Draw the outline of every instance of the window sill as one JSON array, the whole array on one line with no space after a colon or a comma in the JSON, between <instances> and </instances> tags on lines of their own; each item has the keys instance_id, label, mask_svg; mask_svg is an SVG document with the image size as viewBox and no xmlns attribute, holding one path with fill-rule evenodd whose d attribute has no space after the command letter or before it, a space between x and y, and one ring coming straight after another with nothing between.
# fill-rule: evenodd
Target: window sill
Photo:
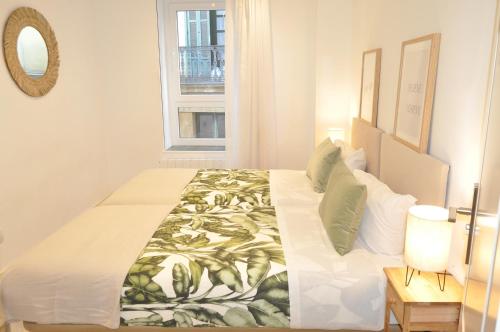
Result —
<instances>
[{"instance_id":1,"label":"window sill","mask_svg":"<svg viewBox=\"0 0 500 332\"><path fill-rule=\"evenodd\" d=\"M225 146L214 146L182 145L176 145L169 147L167 150L169 153L170 151L174 152L224 152L225 150Z\"/></svg>"}]
</instances>

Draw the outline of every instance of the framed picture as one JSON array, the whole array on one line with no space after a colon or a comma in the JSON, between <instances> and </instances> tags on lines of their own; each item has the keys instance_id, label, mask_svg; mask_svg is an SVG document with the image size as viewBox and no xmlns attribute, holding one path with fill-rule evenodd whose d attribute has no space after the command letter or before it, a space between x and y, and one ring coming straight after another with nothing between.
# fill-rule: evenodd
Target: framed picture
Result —
<instances>
[{"instance_id":1,"label":"framed picture","mask_svg":"<svg viewBox=\"0 0 500 332\"><path fill-rule=\"evenodd\" d=\"M380 81L381 59L381 54L382 50L379 48L363 52L361 85L360 100L359 118L369 123L375 128L377 125L378 103Z\"/></svg>"},{"instance_id":2,"label":"framed picture","mask_svg":"<svg viewBox=\"0 0 500 332\"><path fill-rule=\"evenodd\" d=\"M439 53L440 37L439 33L429 35L406 41L402 43L398 89L394 127L394 137L402 143L419 152L427 153L436 78Z\"/></svg>"}]
</instances>

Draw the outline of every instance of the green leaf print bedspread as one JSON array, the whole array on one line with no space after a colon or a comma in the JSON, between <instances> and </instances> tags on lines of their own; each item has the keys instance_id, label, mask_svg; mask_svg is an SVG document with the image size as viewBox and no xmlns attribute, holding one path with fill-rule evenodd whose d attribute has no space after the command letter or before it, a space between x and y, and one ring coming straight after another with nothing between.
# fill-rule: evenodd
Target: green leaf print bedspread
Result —
<instances>
[{"instance_id":1,"label":"green leaf print bedspread","mask_svg":"<svg viewBox=\"0 0 500 332\"><path fill-rule=\"evenodd\" d=\"M121 305L121 325L136 326L190 327L289 327L290 311L287 272L274 208L270 202L269 172L258 170L200 170L184 190L180 204L164 219L129 271L122 288Z\"/></svg>"}]
</instances>

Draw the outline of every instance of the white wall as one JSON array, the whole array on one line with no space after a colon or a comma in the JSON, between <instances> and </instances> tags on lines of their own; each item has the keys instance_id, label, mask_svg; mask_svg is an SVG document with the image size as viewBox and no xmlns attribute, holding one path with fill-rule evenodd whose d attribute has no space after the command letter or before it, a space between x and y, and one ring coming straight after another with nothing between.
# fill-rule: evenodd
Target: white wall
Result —
<instances>
[{"instance_id":1,"label":"white wall","mask_svg":"<svg viewBox=\"0 0 500 332\"><path fill-rule=\"evenodd\" d=\"M327 128L334 127L344 128L348 131L350 124L350 110L354 98L352 88L352 65L357 64L359 56L353 56L352 30L353 26L353 11L352 0L318 0L317 11L315 48L316 52L316 86L315 99L316 105L315 128L315 140L316 144L328 136Z\"/></svg>"},{"instance_id":2,"label":"white wall","mask_svg":"<svg viewBox=\"0 0 500 332\"><path fill-rule=\"evenodd\" d=\"M316 0L271 0L271 16L275 78L275 88L277 119L278 168L299 169L305 169L307 161L314 146L315 77L315 40Z\"/></svg>"},{"instance_id":3,"label":"white wall","mask_svg":"<svg viewBox=\"0 0 500 332\"><path fill-rule=\"evenodd\" d=\"M89 0L69 1L61 0L2 0L0 4L0 26L3 27L10 12L20 6L30 6L40 11L50 22L58 40L61 64L58 82L49 94L40 98L32 98L22 93L11 79L0 51L0 148L2 152L0 160L0 227L6 239L0 246L0 268L83 210L99 202L114 188L141 169L157 165L162 146L161 115L155 1L113 0L109 1Z\"/></svg>"},{"instance_id":4,"label":"white wall","mask_svg":"<svg viewBox=\"0 0 500 332\"><path fill-rule=\"evenodd\" d=\"M342 75L326 75L321 88L330 85L332 97L345 89L346 85L351 84L350 93L351 98L350 109L329 105L326 99L317 99L316 136L324 134L325 127L342 123L326 113L331 112L342 113L334 116L342 119L357 114L361 73L361 57L363 50L382 47L382 61L379 104L378 127L392 134L396 99L401 45L402 41L435 32L442 33L439 63L430 141L430 154L450 164L451 168L449 181L448 204L454 206L470 206L473 182L478 180L481 127L495 9L495 0L403 0L341 0L331 1L323 0L318 7L329 6L329 10L318 10L318 25L328 30L322 34L318 31L318 44L337 43L339 48L325 48L316 55L337 62L338 71L346 64L342 46L352 47L351 82ZM352 17L348 16L347 2L352 5ZM318 66L317 73L323 73L326 65ZM347 35L338 35L339 28ZM349 29L349 22L351 18L353 23ZM352 42L345 42L350 37ZM329 123L324 125L325 118Z\"/></svg>"},{"instance_id":5,"label":"white wall","mask_svg":"<svg viewBox=\"0 0 500 332\"><path fill-rule=\"evenodd\" d=\"M158 166L160 156L163 150L163 129L158 42L156 7L156 0L137 1L131 0L115 0L109 1L93 0L96 12L101 12L101 15L96 15L96 50L99 54L100 64L97 68L100 84L100 106L105 115L104 124L106 143L106 153L108 157L106 178L110 189L116 189L118 185L145 168Z\"/></svg>"}]
</instances>

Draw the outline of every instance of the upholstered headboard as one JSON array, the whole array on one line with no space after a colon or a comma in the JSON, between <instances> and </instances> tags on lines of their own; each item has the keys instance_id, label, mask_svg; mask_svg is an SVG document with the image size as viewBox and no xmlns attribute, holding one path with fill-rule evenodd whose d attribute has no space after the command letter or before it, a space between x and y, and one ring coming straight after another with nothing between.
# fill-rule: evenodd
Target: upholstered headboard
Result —
<instances>
[{"instance_id":1,"label":"upholstered headboard","mask_svg":"<svg viewBox=\"0 0 500 332\"><path fill-rule=\"evenodd\" d=\"M419 153L394 140L389 134L383 134L380 149L380 180L386 184L394 191L401 194L410 194L418 199L418 204L429 204L441 206L445 205L449 166L442 162L426 154Z\"/></svg>"},{"instance_id":2,"label":"upholstered headboard","mask_svg":"<svg viewBox=\"0 0 500 332\"><path fill-rule=\"evenodd\" d=\"M366 122L357 118L353 118L351 134L351 145L356 149L363 148L366 154L367 164L366 171L379 178L380 160L380 150L381 138L383 131L370 125Z\"/></svg>"}]
</instances>

